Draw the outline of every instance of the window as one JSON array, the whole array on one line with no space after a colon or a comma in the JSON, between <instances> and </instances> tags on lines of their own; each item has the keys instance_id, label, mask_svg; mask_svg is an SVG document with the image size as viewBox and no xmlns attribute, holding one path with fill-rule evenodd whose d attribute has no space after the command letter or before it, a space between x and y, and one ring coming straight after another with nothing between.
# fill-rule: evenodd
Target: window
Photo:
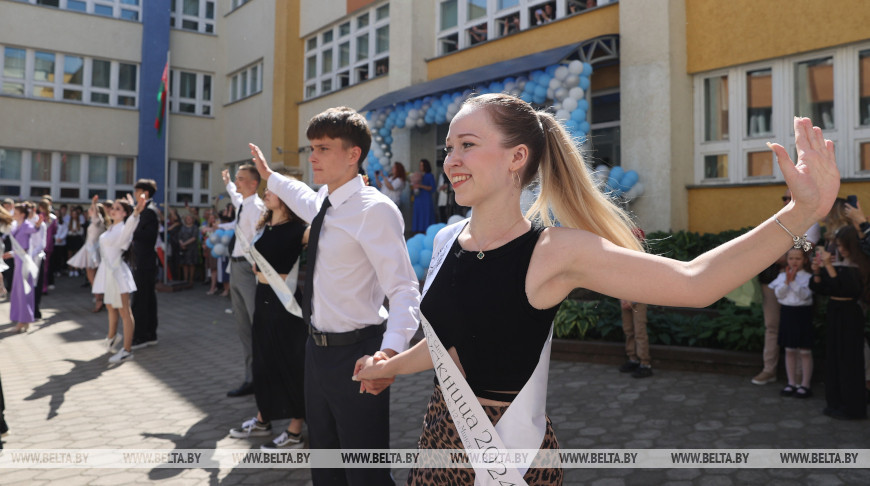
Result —
<instances>
[{"instance_id":1,"label":"window","mask_svg":"<svg viewBox=\"0 0 870 486\"><path fill-rule=\"evenodd\" d=\"M140 0L22 0L29 3L103 16L126 20L139 21L141 9L140 4Z\"/></svg>"},{"instance_id":2,"label":"window","mask_svg":"<svg viewBox=\"0 0 870 486\"><path fill-rule=\"evenodd\" d=\"M231 4L231 11L233 11L238 8L249 2L251 0L230 0Z\"/></svg>"},{"instance_id":3,"label":"window","mask_svg":"<svg viewBox=\"0 0 870 486\"><path fill-rule=\"evenodd\" d=\"M138 91L138 65L106 60L93 59L81 56L12 47L0 47L3 70L0 74L0 83L3 95L20 96L29 98L111 106L137 107Z\"/></svg>"},{"instance_id":4,"label":"window","mask_svg":"<svg viewBox=\"0 0 870 486\"><path fill-rule=\"evenodd\" d=\"M178 29L189 30L202 33L214 33L215 21L215 0L171 0L171 26Z\"/></svg>"},{"instance_id":5,"label":"window","mask_svg":"<svg viewBox=\"0 0 870 486\"><path fill-rule=\"evenodd\" d=\"M208 74L182 71L173 69L170 73L170 111L174 113L186 113L204 116L210 116L212 112L212 75Z\"/></svg>"},{"instance_id":6,"label":"window","mask_svg":"<svg viewBox=\"0 0 870 486\"><path fill-rule=\"evenodd\" d=\"M99 194L101 198L117 198L133 192L135 177L135 158L117 156L0 148L0 196L17 198L21 197L30 198L49 194L57 201L67 201L82 202L88 200L93 194Z\"/></svg>"},{"instance_id":7,"label":"window","mask_svg":"<svg viewBox=\"0 0 870 486\"><path fill-rule=\"evenodd\" d=\"M313 34L306 39L305 84L305 99L311 98L367 80L374 76L386 75L389 70L390 29L389 22L389 3L382 4L345 18L335 26L331 26Z\"/></svg>"},{"instance_id":8,"label":"window","mask_svg":"<svg viewBox=\"0 0 870 486\"><path fill-rule=\"evenodd\" d=\"M185 202L196 205L209 204L210 186L210 164L206 162L198 162L170 160L169 191L170 204L184 204Z\"/></svg>"},{"instance_id":9,"label":"window","mask_svg":"<svg viewBox=\"0 0 870 486\"><path fill-rule=\"evenodd\" d=\"M262 91L262 78L263 64L262 61L258 63L243 69L231 75L231 87L229 101L233 102L251 96Z\"/></svg>"},{"instance_id":10,"label":"window","mask_svg":"<svg viewBox=\"0 0 870 486\"><path fill-rule=\"evenodd\" d=\"M476 45L482 42L512 34L537 25L542 25L557 19L586 10L587 0L440 0L437 9L438 18L436 24L438 54L445 54Z\"/></svg>"},{"instance_id":11,"label":"window","mask_svg":"<svg viewBox=\"0 0 870 486\"><path fill-rule=\"evenodd\" d=\"M715 184L782 181L782 175L776 163L775 155L766 147L766 141L780 141L795 158L792 116L807 116L824 131L824 137L835 142L839 170L843 178L870 178L870 43L866 42L834 48L821 52L807 53L695 75L695 182ZM729 112L740 115L728 117Z\"/></svg>"}]
</instances>

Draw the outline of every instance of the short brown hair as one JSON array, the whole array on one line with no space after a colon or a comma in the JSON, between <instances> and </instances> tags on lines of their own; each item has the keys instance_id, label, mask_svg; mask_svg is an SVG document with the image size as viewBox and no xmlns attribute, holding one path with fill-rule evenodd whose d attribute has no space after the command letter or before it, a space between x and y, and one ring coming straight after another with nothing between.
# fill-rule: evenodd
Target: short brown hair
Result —
<instances>
[{"instance_id":1,"label":"short brown hair","mask_svg":"<svg viewBox=\"0 0 870 486\"><path fill-rule=\"evenodd\" d=\"M237 170L242 170L247 171L251 175L252 179L256 181L259 186L261 178L257 170L255 165L249 163L245 163L240 166Z\"/></svg>"},{"instance_id":2,"label":"short brown hair","mask_svg":"<svg viewBox=\"0 0 870 486\"><path fill-rule=\"evenodd\" d=\"M364 117L353 109L346 107L336 107L327 110L313 117L309 122L306 135L309 140L322 139L322 138L339 139L343 142L345 149L356 146L362 150L357 163L361 167L370 150L372 138L371 132Z\"/></svg>"},{"instance_id":3,"label":"short brown hair","mask_svg":"<svg viewBox=\"0 0 870 486\"><path fill-rule=\"evenodd\" d=\"M149 193L149 198L155 194L157 190L157 185L155 180L151 179L140 179L135 183L134 189L140 189L145 191Z\"/></svg>"}]
</instances>

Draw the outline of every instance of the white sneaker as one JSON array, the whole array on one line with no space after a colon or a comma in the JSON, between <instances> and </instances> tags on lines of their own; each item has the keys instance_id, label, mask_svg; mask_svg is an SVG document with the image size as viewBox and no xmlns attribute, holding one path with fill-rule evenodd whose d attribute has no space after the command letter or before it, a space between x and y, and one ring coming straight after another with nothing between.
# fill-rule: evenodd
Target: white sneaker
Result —
<instances>
[{"instance_id":1,"label":"white sneaker","mask_svg":"<svg viewBox=\"0 0 870 486\"><path fill-rule=\"evenodd\" d=\"M118 348L122 341L121 334L117 333L111 338L105 338L104 343L106 348L106 352L111 353L117 353L119 349Z\"/></svg>"},{"instance_id":2,"label":"white sneaker","mask_svg":"<svg viewBox=\"0 0 870 486\"><path fill-rule=\"evenodd\" d=\"M260 423L255 417L246 421L239 427L230 429L229 435L234 438L243 438L265 436L271 435L271 423Z\"/></svg>"},{"instance_id":3,"label":"white sneaker","mask_svg":"<svg viewBox=\"0 0 870 486\"><path fill-rule=\"evenodd\" d=\"M262 445L260 450L273 451L281 449L290 449L301 448L304 446L304 442L302 434L291 434L286 430L272 441Z\"/></svg>"},{"instance_id":4,"label":"white sneaker","mask_svg":"<svg viewBox=\"0 0 870 486\"><path fill-rule=\"evenodd\" d=\"M116 354L109 358L108 362L111 364L121 363L122 362L133 359L134 356L133 353L124 349L122 349L116 353Z\"/></svg>"}]
</instances>

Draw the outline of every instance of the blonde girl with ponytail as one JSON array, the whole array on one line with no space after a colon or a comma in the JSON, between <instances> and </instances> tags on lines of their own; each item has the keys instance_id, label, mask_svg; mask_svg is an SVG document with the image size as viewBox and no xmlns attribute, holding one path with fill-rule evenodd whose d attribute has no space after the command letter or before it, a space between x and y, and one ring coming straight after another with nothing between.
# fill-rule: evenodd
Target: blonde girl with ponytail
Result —
<instances>
[{"instance_id":1,"label":"blonde girl with ponytail","mask_svg":"<svg viewBox=\"0 0 870 486\"><path fill-rule=\"evenodd\" d=\"M799 158L796 165L781 145L770 144L795 199L774 216L748 233L687 263L645 253L632 232L632 220L597 188L576 145L558 121L517 98L502 94L489 94L468 99L451 122L447 137L444 169L454 189L458 205L473 207L471 219L458 223L462 228L420 303L420 310L463 374L493 425L525 384L542 353L556 309L574 288L585 288L620 299L657 305L703 307L711 304L767 267L793 245L805 242L799 236L828 212L838 192L839 178L832 143L806 118L795 118L796 147ZM414 347L389 359L364 357L356 363L356 380L388 379L433 368L426 340ZM458 448L454 423L442 418L443 398L436 384L424 424L420 448ZM562 471L557 465L551 469L530 467L523 478L530 484L560 484ZM474 484L474 472L466 469L434 470L437 478L451 484ZM520 210L521 190L536 180L540 185L540 196L525 216ZM548 421L541 449L558 448ZM416 468L409 474L409 484L426 482ZM450 226L441 231L456 233L460 226ZM560 225L552 226L551 212Z\"/></svg>"}]
</instances>

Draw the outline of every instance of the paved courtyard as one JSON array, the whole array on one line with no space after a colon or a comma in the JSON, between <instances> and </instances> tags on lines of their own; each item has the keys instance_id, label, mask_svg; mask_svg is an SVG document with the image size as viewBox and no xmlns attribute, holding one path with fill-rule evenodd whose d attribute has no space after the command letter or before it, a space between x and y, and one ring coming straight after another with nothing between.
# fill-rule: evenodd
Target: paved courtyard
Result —
<instances>
[{"instance_id":1,"label":"paved courtyard","mask_svg":"<svg viewBox=\"0 0 870 486\"><path fill-rule=\"evenodd\" d=\"M110 368L101 344L106 332L106 313L91 314L91 297L78 279L59 278L58 288L43 299L43 318L27 334L12 335L11 324L0 325L0 370L11 432L4 440L5 449L258 449L263 440L229 439L226 431L257 412L253 397L227 398L225 393L242 381L241 352L227 298L206 295L206 286L169 294L159 294L159 345L136 352L135 360ZM824 389L818 386L815 397L804 401L778 397L779 385L753 386L747 377L659 370L653 378L638 380L621 374L612 366L554 361L551 366L547 408L562 447L590 449L705 448L749 449L870 448L870 422L838 422L822 415ZM565 469L566 484L617 485L870 484L870 470L848 469ZM248 469L152 469L0 469L0 483L7 485L76 484L111 485L141 483L190 484L310 484L308 470ZM392 389L391 445L395 448L415 448L433 377L429 372L398 379ZM9 303L0 303L0 322L6 322ZM394 475L401 484L408 472L397 468Z\"/></svg>"}]
</instances>

